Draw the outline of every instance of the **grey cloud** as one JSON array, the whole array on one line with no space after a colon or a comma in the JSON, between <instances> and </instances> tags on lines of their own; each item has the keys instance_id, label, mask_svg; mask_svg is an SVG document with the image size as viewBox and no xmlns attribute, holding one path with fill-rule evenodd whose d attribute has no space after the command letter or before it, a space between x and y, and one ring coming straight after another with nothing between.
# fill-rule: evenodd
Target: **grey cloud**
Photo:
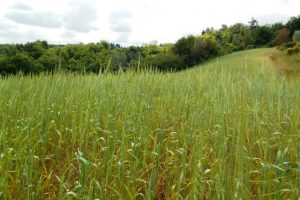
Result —
<instances>
[{"instance_id":1,"label":"grey cloud","mask_svg":"<svg viewBox=\"0 0 300 200\"><path fill-rule=\"evenodd\" d=\"M132 29L128 21L131 18L132 14L126 11L119 11L117 12L112 12L110 18L110 27L113 32L126 33L128 33L132 31Z\"/></svg>"},{"instance_id":2,"label":"grey cloud","mask_svg":"<svg viewBox=\"0 0 300 200\"><path fill-rule=\"evenodd\" d=\"M12 43L10 42L18 43L22 43L30 41L34 41L43 38L36 29L35 29L24 32L19 32L15 30L7 30L4 32L5 31L0 31L0 42L3 43Z\"/></svg>"},{"instance_id":3,"label":"grey cloud","mask_svg":"<svg viewBox=\"0 0 300 200\"><path fill-rule=\"evenodd\" d=\"M12 28L12 25L4 23L1 23L0 21L0 32L3 32Z\"/></svg>"},{"instance_id":4,"label":"grey cloud","mask_svg":"<svg viewBox=\"0 0 300 200\"><path fill-rule=\"evenodd\" d=\"M113 24L111 26L111 30L115 32L130 32L132 31L131 26L127 23L124 22L123 24L119 23Z\"/></svg>"},{"instance_id":5,"label":"grey cloud","mask_svg":"<svg viewBox=\"0 0 300 200\"><path fill-rule=\"evenodd\" d=\"M2 39L5 38L3 39L8 39L8 40L12 39L16 39L24 36L22 35L24 34L21 34L15 31L11 30L6 30L8 31L0 31L0 35Z\"/></svg>"},{"instance_id":6,"label":"grey cloud","mask_svg":"<svg viewBox=\"0 0 300 200\"><path fill-rule=\"evenodd\" d=\"M87 33L93 30L97 30L97 29L93 24L94 20L97 19L97 16L96 1L89 1L89 4L84 1L77 1L75 2L70 2L70 9L64 16L64 24L67 29L79 32Z\"/></svg>"},{"instance_id":7,"label":"grey cloud","mask_svg":"<svg viewBox=\"0 0 300 200\"><path fill-rule=\"evenodd\" d=\"M31 7L25 4L18 2L17 2L10 8L23 11L30 11L33 9Z\"/></svg>"},{"instance_id":8,"label":"grey cloud","mask_svg":"<svg viewBox=\"0 0 300 200\"><path fill-rule=\"evenodd\" d=\"M17 23L27 25L43 27L48 28L58 28L62 26L62 21L61 21L59 16L54 15L53 13L47 12L24 12L16 11L12 11L7 14L6 13L6 18L7 18Z\"/></svg>"},{"instance_id":9,"label":"grey cloud","mask_svg":"<svg viewBox=\"0 0 300 200\"><path fill-rule=\"evenodd\" d=\"M114 11L112 12L110 17L111 21L115 21L124 20L130 18L132 16L130 12L126 11Z\"/></svg>"},{"instance_id":10,"label":"grey cloud","mask_svg":"<svg viewBox=\"0 0 300 200\"><path fill-rule=\"evenodd\" d=\"M38 28L31 28L24 30L20 29L17 25L6 22L1 23L0 21L0 43L23 43L31 41L35 41L41 39L41 40L46 39L44 35L40 33Z\"/></svg>"},{"instance_id":11,"label":"grey cloud","mask_svg":"<svg viewBox=\"0 0 300 200\"><path fill-rule=\"evenodd\" d=\"M256 17L256 18L260 24L270 24L278 22L287 22L290 17L290 16L280 14L272 13L274 14L266 15L261 15Z\"/></svg>"},{"instance_id":12,"label":"grey cloud","mask_svg":"<svg viewBox=\"0 0 300 200\"><path fill-rule=\"evenodd\" d=\"M76 36L75 32L66 30L67 31L61 32L63 33L59 35L63 38L72 38L76 37Z\"/></svg>"},{"instance_id":13,"label":"grey cloud","mask_svg":"<svg viewBox=\"0 0 300 200\"><path fill-rule=\"evenodd\" d=\"M28 6L24 4L18 3L14 4L4 17L16 23L26 25L48 28L61 28L63 27L68 30L78 32L87 33L93 30L97 30L93 23L97 18L96 0L92 0L87 3L86 1L82 0L75 1L69 1L69 10L63 14L59 15L53 13L48 11L49 12L34 11Z\"/></svg>"},{"instance_id":14,"label":"grey cloud","mask_svg":"<svg viewBox=\"0 0 300 200\"><path fill-rule=\"evenodd\" d=\"M115 41L116 43L123 44L127 44L129 42L129 38L130 34L128 33L120 33L118 37Z\"/></svg>"}]
</instances>

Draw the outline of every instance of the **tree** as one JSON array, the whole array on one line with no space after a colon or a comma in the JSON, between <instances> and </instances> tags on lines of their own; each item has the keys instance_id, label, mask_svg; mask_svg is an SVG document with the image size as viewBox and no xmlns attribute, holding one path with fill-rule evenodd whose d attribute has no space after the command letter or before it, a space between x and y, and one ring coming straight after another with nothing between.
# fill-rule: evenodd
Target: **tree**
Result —
<instances>
[{"instance_id":1,"label":"tree","mask_svg":"<svg viewBox=\"0 0 300 200\"><path fill-rule=\"evenodd\" d=\"M18 52L14 55L10 56L7 62L7 68L9 69L8 73L12 73L15 74L19 72L24 72L22 73L28 74L34 72L35 72L35 64L34 59L23 52Z\"/></svg>"},{"instance_id":2,"label":"tree","mask_svg":"<svg viewBox=\"0 0 300 200\"><path fill-rule=\"evenodd\" d=\"M273 34L272 29L268 26L264 25L266 26L259 26L257 27L252 31L254 39L255 39L255 45L261 46L269 44L272 40L273 38Z\"/></svg>"},{"instance_id":3,"label":"tree","mask_svg":"<svg viewBox=\"0 0 300 200\"><path fill-rule=\"evenodd\" d=\"M251 30L255 29L258 25L258 21L256 19L252 18L250 18L252 19L248 22L250 30Z\"/></svg>"},{"instance_id":4,"label":"tree","mask_svg":"<svg viewBox=\"0 0 300 200\"><path fill-rule=\"evenodd\" d=\"M290 40L289 36L290 34L288 30L289 29L284 28L280 30L279 30L275 39L274 38L274 43L275 45L279 45L287 42Z\"/></svg>"},{"instance_id":5,"label":"tree","mask_svg":"<svg viewBox=\"0 0 300 200\"><path fill-rule=\"evenodd\" d=\"M184 37L179 39L174 45L173 50L174 53L179 56L183 59L185 64L188 66L189 66L193 65L194 61L190 58L193 45L194 45L195 38L196 37L191 35L191 36Z\"/></svg>"},{"instance_id":6,"label":"tree","mask_svg":"<svg viewBox=\"0 0 300 200\"><path fill-rule=\"evenodd\" d=\"M206 60L211 57L216 55L217 53L217 45L216 41L211 38L197 37L199 38L196 38L193 46L191 52L191 58L193 62L193 64L196 64L202 61Z\"/></svg>"},{"instance_id":7,"label":"tree","mask_svg":"<svg viewBox=\"0 0 300 200\"><path fill-rule=\"evenodd\" d=\"M236 46L236 49L241 50L241 49L245 49L248 45L253 44L253 40L250 28L247 26L241 23L236 23L229 28L231 36L231 40L230 43L233 43L234 46Z\"/></svg>"},{"instance_id":8,"label":"tree","mask_svg":"<svg viewBox=\"0 0 300 200\"><path fill-rule=\"evenodd\" d=\"M3 75L8 73L7 64L7 56L1 55L0 56L0 76L2 74Z\"/></svg>"},{"instance_id":9,"label":"tree","mask_svg":"<svg viewBox=\"0 0 300 200\"><path fill-rule=\"evenodd\" d=\"M119 48L117 49L113 49L111 52L111 65L112 63L111 69L114 70L114 71L119 69L122 68L122 69L126 67L126 56L125 52L121 49Z\"/></svg>"},{"instance_id":10,"label":"tree","mask_svg":"<svg viewBox=\"0 0 300 200\"><path fill-rule=\"evenodd\" d=\"M295 31L293 35L293 41L298 42L300 42L300 29L299 31Z\"/></svg>"},{"instance_id":11,"label":"tree","mask_svg":"<svg viewBox=\"0 0 300 200\"><path fill-rule=\"evenodd\" d=\"M165 71L171 71L176 70L174 71L185 69L186 67L186 66L182 58L172 52L169 52L165 53L161 53L147 57L144 61L145 63L150 64L160 70Z\"/></svg>"},{"instance_id":12,"label":"tree","mask_svg":"<svg viewBox=\"0 0 300 200\"><path fill-rule=\"evenodd\" d=\"M49 49L48 51L41 56L38 60L39 67L40 65L42 69L41 70L54 73L55 68L59 66L59 57L54 50L55 49Z\"/></svg>"},{"instance_id":13,"label":"tree","mask_svg":"<svg viewBox=\"0 0 300 200\"><path fill-rule=\"evenodd\" d=\"M31 42L27 43L24 45L17 45L17 48L21 51L25 52L31 57L35 59L37 59L43 55L46 51L48 47L48 45L46 41L38 41L34 42Z\"/></svg>"},{"instance_id":14,"label":"tree","mask_svg":"<svg viewBox=\"0 0 300 200\"><path fill-rule=\"evenodd\" d=\"M284 26L286 25L283 25L280 21L279 23L275 23L271 25L271 30L272 28L273 32L277 32L287 27Z\"/></svg>"},{"instance_id":15,"label":"tree","mask_svg":"<svg viewBox=\"0 0 300 200\"><path fill-rule=\"evenodd\" d=\"M107 41L103 40L101 40L99 44L103 49L109 50L110 45Z\"/></svg>"},{"instance_id":16,"label":"tree","mask_svg":"<svg viewBox=\"0 0 300 200\"><path fill-rule=\"evenodd\" d=\"M222 45L229 43L231 43L232 39L232 34L229 28L224 26L223 24L222 27L218 32L219 37L220 35L221 44L224 44Z\"/></svg>"},{"instance_id":17,"label":"tree","mask_svg":"<svg viewBox=\"0 0 300 200\"><path fill-rule=\"evenodd\" d=\"M180 38L175 44L173 49L174 53L180 56L185 56L190 55L192 46L193 46L195 40L195 36L190 35L190 36Z\"/></svg>"},{"instance_id":18,"label":"tree","mask_svg":"<svg viewBox=\"0 0 300 200\"><path fill-rule=\"evenodd\" d=\"M287 22L286 26L290 33L290 36L291 38L296 30L300 30L300 15L296 17L291 17L289 21Z\"/></svg>"}]
</instances>

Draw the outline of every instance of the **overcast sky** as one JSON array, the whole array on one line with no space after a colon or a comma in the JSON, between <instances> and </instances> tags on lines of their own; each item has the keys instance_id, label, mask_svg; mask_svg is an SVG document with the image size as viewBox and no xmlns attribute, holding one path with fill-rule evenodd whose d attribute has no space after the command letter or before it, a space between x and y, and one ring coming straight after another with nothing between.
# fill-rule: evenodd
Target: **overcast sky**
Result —
<instances>
[{"instance_id":1,"label":"overcast sky","mask_svg":"<svg viewBox=\"0 0 300 200\"><path fill-rule=\"evenodd\" d=\"M237 22L242 22L247 23L252 17L257 18L260 24L273 23L279 21L286 22L292 16L300 15L300 0L104 0L11 0L0 0L0 43L18 43L39 40L46 40L50 43L60 43L97 42L101 40L106 40L124 45L133 45L152 42L156 40L160 43L174 42L181 37L190 34L200 34L202 30L208 27L213 27L218 28L223 24L231 25Z\"/></svg>"}]
</instances>

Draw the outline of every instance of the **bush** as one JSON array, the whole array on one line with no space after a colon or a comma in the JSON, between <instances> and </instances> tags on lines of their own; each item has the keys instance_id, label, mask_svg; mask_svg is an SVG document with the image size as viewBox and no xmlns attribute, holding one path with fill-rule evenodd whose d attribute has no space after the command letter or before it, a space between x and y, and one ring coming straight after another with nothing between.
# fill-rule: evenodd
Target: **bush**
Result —
<instances>
[{"instance_id":1,"label":"bush","mask_svg":"<svg viewBox=\"0 0 300 200\"><path fill-rule=\"evenodd\" d=\"M226 43L222 45L218 50L218 55L224 55L234 52L237 47L232 43Z\"/></svg>"},{"instance_id":2,"label":"bush","mask_svg":"<svg viewBox=\"0 0 300 200\"><path fill-rule=\"evenodd\" d=\"M22 52L18 52L14 55L9 57L8 62L7 68L9 69L9 73L15 74L19 72L24 72L22 73L28 74L34 72L35 72L35 63L33 58Z\"/></svg>"},{"instance_id":3,"label":"bush","mask_svg":"<svg viewBox=\"0 0 300 200\"><path fill-rule=\"evenodd\" d=\"M288 29L284 28L284 29L279 30L276 37L273 42L276 45L281 45L281 44L289 42L290 38L289 39L290 31L289 33Z\"/></svg>"},{"instance_id":4,"label":"bush","mask_svg":"<svg viewBox=\"0 0 300 200\"><path fill-rule=\"evenodd\" d=\"M296 43L293 41L285 43L284 43L278 46L277 48L282 51L288 49L288 48L292 48L296 46Z\"/></svg>"},{"instance_id":5,"label":"bush","mask_svg":"<svg viewBox=\"0 0 300 200\"><path fill-rule=\"evenodd\" d=\"M288 48L286 52L287 52L288 55L292 55L300 53L300 45L298 45L292 48Z\"/></svg>"},{"instance_id":6,"label":"bush","mask_svg":"<svg viewBox=\"0 0 300 200\"><path fill-rule=\"evenodd\" d=\"M174 71L181 70L185 68L185 65L182 58L175 54L171 52L167 52L169 53L160 53L156 55L150 56L148 57L144 60L145 64L149 64L162 71Z\"/></svg>"},{"instance_id":7,"label":"bush","mask_svg":"<svg viewBox=\"0 0 300 200\"><path fill-rule=\"evenodd\" d=\"M6 71L7 71L6 67L7 63L5 62L7 62L7 58L4 56L0 55L0 76L2 74L3 75L7 73Z\"/></svg>"},{"instance_id":8,"label":"bush","mask_svg":"<svg viewBox=\"0 0 300 200\"><path fill-rule=\"evenodd\" d=\"M272 40L273 36L273 32L271 28L268 26L258 26L260 27L256 27L252 32L253 36L255 39L255 40L254 44L258 46L263 46L269 44Z\"/></svg>"},{"instance_id":9,"label":"bush","mask_svg":"<svg viewBox=\"0 0 300 200\"><path fill-rule=\"evenodd\" d=\"M191 49L191 55L189 56L192 63L192 65L198 64L198 63L208 59L217 55L217 50L218 50L216 41L213 39L209 38L205 38L199 37L200 38L196 38L193 45Z\"/></svg>"},{"instance_id":10,"label":"bush","mask_svg":"<svg viewBox=\"0 0 300 200\"><path fill-rule=\"evenodd\" d=\"M174 53L180 56L186 56L190 55L191 51L192 46L193 47L195 39L197 39L193 36L191 35L189 36L180 38L174 45L173 50Z\"/></svg>"},{"instance_id":11,"label":"bush","mask_svg":"<svg viewBox=\"0 0 300 200\"><path fill-rule=\"evenodd\" d=\"M296 42L300 42L300 30L296 31L295 31L293 35L293 41Z\"/></svg>"},{"instance_id":12,"label":"bush","mask_svg":"<svg viewBox=\"0 0 300 200\"><path fill-rule=\"evenodd\" d=\"M37 58L37 62L40 67L40 70L47 72L54 72L57 67L59 67L60 61L61 63L59 56L58 57L60 50L56 50L53 48L48 50L38 59Z\"/></svg>"}]
</instances>

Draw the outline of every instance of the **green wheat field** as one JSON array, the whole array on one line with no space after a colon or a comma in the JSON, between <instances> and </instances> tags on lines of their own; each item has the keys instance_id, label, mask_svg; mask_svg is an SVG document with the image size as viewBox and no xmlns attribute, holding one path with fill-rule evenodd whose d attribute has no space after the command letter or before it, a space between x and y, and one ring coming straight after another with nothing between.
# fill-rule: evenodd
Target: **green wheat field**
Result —
<instances>
[{"instance_id":1,"label":"green wheat field","mask_svg":"<svg viewBox=\"0 0 300 200\"><path fill-rule=\"evenodd\" d=\"M296 79L288 79L277 71L268 55L273 49L257 49L248 51L239 52L211 60L197 67L177 73L162 73L147 71L130 71L114 74L86 75L59 73L55 75L15 76L0 79L0 199L150 199L300 199L300 81Z\"/></svg>"}]
</instances>

